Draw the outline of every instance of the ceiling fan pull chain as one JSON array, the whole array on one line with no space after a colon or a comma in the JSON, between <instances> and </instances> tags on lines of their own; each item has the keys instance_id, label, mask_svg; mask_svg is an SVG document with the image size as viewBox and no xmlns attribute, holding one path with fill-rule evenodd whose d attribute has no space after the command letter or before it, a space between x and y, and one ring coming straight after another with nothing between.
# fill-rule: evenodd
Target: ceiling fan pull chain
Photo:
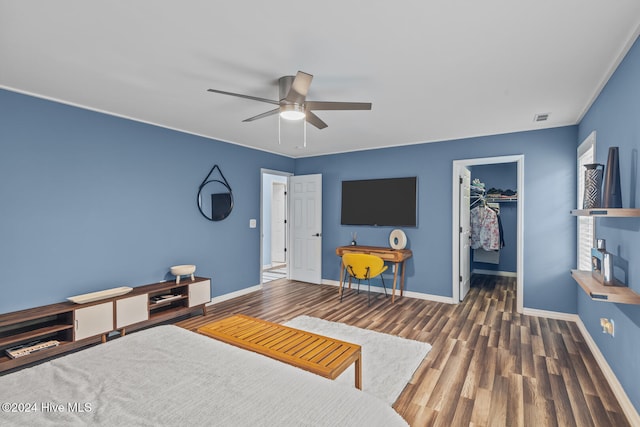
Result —
<instances>
[{"instance_id":1,"label":"ceiling fan pull chain","mask_svg":"<svg viewBox=\"0 0 640 427\"><path fill-rule=\"evenodd\" d=\"M278 117L278 144L281 145L281 118L279 114Z\"/></svg>"},{"instance_id":2,"label":"ceiling fan pull chain","mask_svg":"<svg viewBox=\"0 0 640 427\"><path fill-rule=\"evenodd\" d=\"M307 129L306 122L307 124L306 119L303 119L303 147L306 148L307 136L307 134L306 129Z\"/></svg>"}]
</instances>

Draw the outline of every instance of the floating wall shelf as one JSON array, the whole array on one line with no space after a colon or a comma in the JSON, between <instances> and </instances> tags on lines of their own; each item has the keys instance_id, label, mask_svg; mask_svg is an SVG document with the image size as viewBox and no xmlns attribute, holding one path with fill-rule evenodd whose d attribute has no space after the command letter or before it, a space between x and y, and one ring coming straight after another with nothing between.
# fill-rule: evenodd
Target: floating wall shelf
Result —
<instances>
[{"instance_id":1,"label":"floating wall shelf","mask_svg":"<svg viewBox=\"0 0 640 427\"><path fill-rule=\"evenodd\" d=\"M626 286L609 286L601 283L593 277L591 271L571 270L571 274L574 279L591 298L595 301L599 301L629 304L640 304L640 295L635 292L630 288Z\"/></svg>"}]
</instances>

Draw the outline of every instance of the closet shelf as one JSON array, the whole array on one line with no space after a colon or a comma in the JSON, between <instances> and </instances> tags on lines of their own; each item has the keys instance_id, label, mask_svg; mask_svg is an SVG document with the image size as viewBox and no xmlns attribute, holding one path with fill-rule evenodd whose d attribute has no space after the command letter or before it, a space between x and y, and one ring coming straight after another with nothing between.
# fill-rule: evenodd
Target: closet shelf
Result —
<instances>
[{"instance_id":1,"label":"closet shelf","mask_svg":"<svg viewBox=\"0 0 640 427\"><path fill-rule=\"evenodd\" d=\"M517 197L485 197L486 202L489 203L496 203L511 202L515 202L519 201Z\"/></svg>"},{"instance_id":2,"label":"closet shelf","mask_svg":"<svg viewBox=\"0 0 640 427\"><path fill-rule=\"evenodd\" d=\"M571 215L578 216L587 216L610 217L640 217L640 209L634 208L595 208L591 209L576 209L570 211Z\"/></svg>"},{"instance_id":3,"label":"closet shelf","mask_svg":"<svg viewBox=\"0 0 640 427\"><path fill-rule=\"evenodd\" d=\"M617 303L632 304L640 305L640 295L635 292L630 288L626 286L610 286L604 285L592 277L591 271L571 270L571 274L573 278L591 298L591 300Z\"/></svg>"}]
</instances>

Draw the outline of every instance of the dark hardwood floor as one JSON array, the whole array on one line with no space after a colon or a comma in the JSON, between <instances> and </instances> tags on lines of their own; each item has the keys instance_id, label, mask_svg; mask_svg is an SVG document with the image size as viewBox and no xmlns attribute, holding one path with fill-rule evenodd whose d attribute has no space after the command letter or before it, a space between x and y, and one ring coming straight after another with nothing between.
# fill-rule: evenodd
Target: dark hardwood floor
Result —
<instances>
[{"instance_id":1,"label":"dark hardwood floor","mask_svg":"<svg viewBox=\"0 0 640 427\"><path fill-rule=\"evenodd\" d=\"M402 297L392 304L380 294L368 308L366 292L348 291L340 304L336 286L314 285L281 279L266 284L262 290L210 306L207 315L180 321L178 325L192 330L211 321L233 314L240 313L281 323L303 314L430 343L433 347L393 407L413 426L629 426L622 410L575 323L525 315L516 314L515 279L491 276L474 276L471 290L464 302L454 305Z\"/></svg>"}]
</instances>

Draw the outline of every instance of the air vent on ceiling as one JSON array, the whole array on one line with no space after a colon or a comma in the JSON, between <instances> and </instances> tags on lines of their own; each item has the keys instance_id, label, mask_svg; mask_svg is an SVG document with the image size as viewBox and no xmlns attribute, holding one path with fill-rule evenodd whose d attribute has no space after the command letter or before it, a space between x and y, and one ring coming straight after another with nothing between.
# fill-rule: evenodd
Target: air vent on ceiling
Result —
<instances>
[{"instance_id":1,"label":"air vent on ceiling","mask_svg":"<svg viewBox=\"0 0 640 427\"><path fill-rule=\"evenodd\" d=\"M534 122L540 122L548 120L549 116L549 113L539 113L534 116Z\"/></svg>"}]
</instances>

